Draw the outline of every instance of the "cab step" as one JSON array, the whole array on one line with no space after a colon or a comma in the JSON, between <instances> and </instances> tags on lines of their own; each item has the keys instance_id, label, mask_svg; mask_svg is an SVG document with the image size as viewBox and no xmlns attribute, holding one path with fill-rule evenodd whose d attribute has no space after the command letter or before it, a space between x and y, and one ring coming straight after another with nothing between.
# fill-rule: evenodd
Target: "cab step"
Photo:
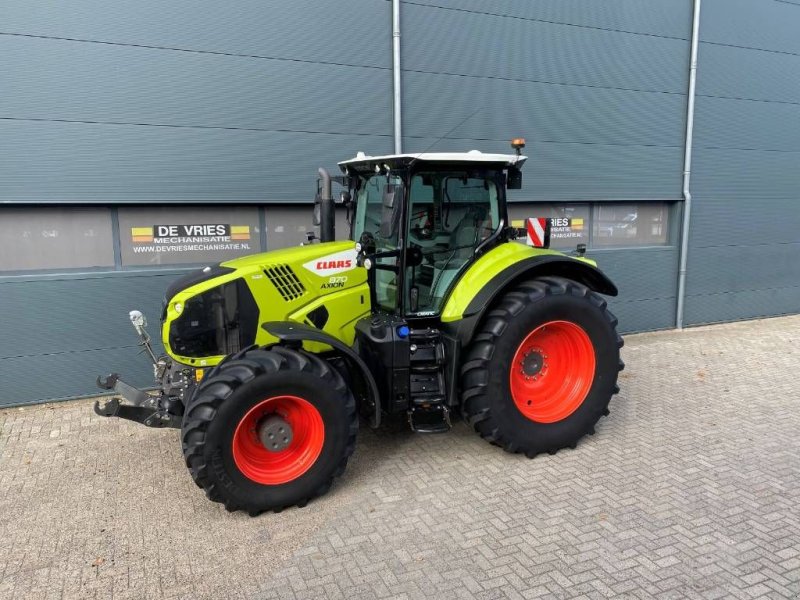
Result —
<instances>
[{"instance_id":1,"label":"cab step","mask_svg":"<svg viewBox=\"0 0 800 600\"><path fill-rule=\"evenodd\" d=\"M433 404L415 405L408 412L408 420L411 430L418 433L443 433L447 432L451 429L452 425L450 418L450 411L447 406L442 403Z\"/></svg>"},{"instance_id":2,"label":"cab step","mask_svg":"<svg viewBox=\"0 0 800 600\"><path fill-rule=\"evenodd\" d=\"M435 328L411 329L409 338L410 346L409 377L410 407L408 413L408 420L412 431L423 433L444 433L451 429L450 410L446 404L445 351L439 330Z\"/></svg>"}]
</instances>

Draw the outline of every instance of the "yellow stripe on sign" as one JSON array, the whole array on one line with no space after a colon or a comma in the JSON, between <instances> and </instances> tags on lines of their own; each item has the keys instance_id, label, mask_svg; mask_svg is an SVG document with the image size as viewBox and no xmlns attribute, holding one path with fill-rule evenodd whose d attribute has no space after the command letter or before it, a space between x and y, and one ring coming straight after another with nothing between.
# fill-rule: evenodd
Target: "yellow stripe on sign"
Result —
<instances>
[{"instance_id":1,"label":"yellow stripe on sign","mask_svg":"<svg viewBox=\"0 0 800 600\"><path fill-rule=\"evenodd\" d=\"M131 232L132 236L153 236L153 227L132 227Z\"/></svg>"},{"instance_id":2,"label":"yellow stripe on sign","mask_svg":"<svg viewBox=\"0 0 800 600\"><path fill-rule=\"evenodd\" d=\"M514 227L520 228L525 227L525 221L523 220L512 220L511 222L511 226Z\"/></svg>"},{"instance_id":3,"label":"yellow stripe on sign","mask_svg":"<svg viewBox=\"0 0 800 600\"><path fill-rule=\"evenodd\" d=\"M232 225L230 229L231 229L231 234L248 234L249 236L250 231L250 227L247 225L242 226L238 226Z\"/></svg>"},{"instance_id":4,"label":"yellow stripe on sign","mask_svg":"<svg viewBox=\"0 0 800 600\"><path fill-rule=\"evenodd\" d=\"M571 224L573 228L582 228L584 224L584 219L580 218L574 218L571 220Z\"/></svg>"}]
</instances>

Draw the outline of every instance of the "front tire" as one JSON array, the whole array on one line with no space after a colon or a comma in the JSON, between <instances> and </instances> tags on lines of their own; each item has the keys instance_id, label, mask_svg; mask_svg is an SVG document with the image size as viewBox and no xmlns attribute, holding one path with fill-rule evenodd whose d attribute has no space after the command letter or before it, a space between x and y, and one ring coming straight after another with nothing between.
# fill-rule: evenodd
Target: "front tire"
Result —
<instances>
[{"instance_id":1,"label":"front tire","mask_svg":"<svg viewBox=\"0 0 800 600\"><path fill-rule=\"evenodd\" d=\"M618 390L616 384L618 373L624 366L618 353L623 343L615 328L617 320L608 310L605 300L582 284L560 277L544 277L524 282L503 296L488 314L474 338L462 367L462 405L465 418L482 437L510 452L521 452L531 457L543 452L554 453L562 448L575 446L584 435L592 433L598 420L607 413L610 399Z\"/></svg>"},{"instance_id":2,"label":"front tire","mask_svg":"<svg viewBox=\"0 0 800 600\"><path fill-rule=\"evenodd\" d=\"M202 381L189 403L182 424L182 442L185 459L193 478L211 500L223 503L228 511L243 510L254 516L266 510L279 511L288 506L304 506L311 499L327 492L334 478L342 474L354 449L358 423L355 400L340 374L327 362L313 354L278 346L269 349L251 348L224 361Z\"/></svg>"}]
</instances>

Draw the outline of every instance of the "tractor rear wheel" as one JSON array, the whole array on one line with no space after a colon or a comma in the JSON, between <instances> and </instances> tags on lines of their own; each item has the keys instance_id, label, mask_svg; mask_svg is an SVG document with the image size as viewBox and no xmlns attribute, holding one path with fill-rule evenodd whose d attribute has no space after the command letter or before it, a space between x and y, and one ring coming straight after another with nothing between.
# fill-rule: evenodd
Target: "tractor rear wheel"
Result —
<instances>
[{"instance_id":1,"label":"tractor rear wheel","mask_svg":"<svg viewBox=\"0 0 800 600\"><path fill-rule=\"evenodd\" d=\"M482 437L510 452L521 452L530 457L543 452L554 453L564 447L574 447L584 435L594 433L595 422L608 413L609 400L618 390L616 384L618 373L623 367L619 351L623 343L615 328L617 320L608 310L605 300L582 284L560 277L544 277L524 282L503 296L489 312L475 336L462 366L462 405L464 416Z\"/></svg>"},{"instance_id":2,"label":"tractor rear wheel","mask_svg":"<svg viewBox=\"0 0 800 600\"><path fill-rule=\"evenodd\" d=\"M279 511L288 506L304 506L311 499L327 492L334 478L342 474L354 449L358 423L355 400L340 374L327 362L315 355L301 351L276 346L268 349L251 348L229 358L212 371L197 388L185 412L181 431L184 456L193 478L211 500L223 503L228 510L243 510L254 516L266 510Z\"/></svg>"}]
</instances>

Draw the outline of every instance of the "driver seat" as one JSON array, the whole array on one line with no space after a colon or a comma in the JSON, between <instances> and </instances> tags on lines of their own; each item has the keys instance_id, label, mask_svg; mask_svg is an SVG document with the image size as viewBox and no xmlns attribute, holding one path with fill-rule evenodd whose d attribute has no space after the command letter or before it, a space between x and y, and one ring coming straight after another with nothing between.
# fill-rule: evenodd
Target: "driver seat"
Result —
<instances>
[{"instance_id":1,"label":"driver seat","mask_svg":"<svg viewBox=\"0 0 800 600\"><path fill-rule=\"evenodd\" d=\"M487 208L472 205L450 234L449 249L437 254L435 260L435 267L444 268L445 263L449 262L448 269L458 264L459 268L473 254L475 247L488 236L480 233L492 229L491 217L487 217Z\"/></svg>"},{"instance_id":2,"label":"driver seat","mask_svg":"<svg viewBox=\"0 0 800 600\"><path fill-rule=\"evenodd\" d=\"M472 205L450 234L449 250L436 254L434 264L434 283L430 294L434 298L441 298L446 292L455 276L474 253L475 247L488 236L480 233L492 229L491 217L487 217L487 208Z\"/></svg>"}]
</instances>

